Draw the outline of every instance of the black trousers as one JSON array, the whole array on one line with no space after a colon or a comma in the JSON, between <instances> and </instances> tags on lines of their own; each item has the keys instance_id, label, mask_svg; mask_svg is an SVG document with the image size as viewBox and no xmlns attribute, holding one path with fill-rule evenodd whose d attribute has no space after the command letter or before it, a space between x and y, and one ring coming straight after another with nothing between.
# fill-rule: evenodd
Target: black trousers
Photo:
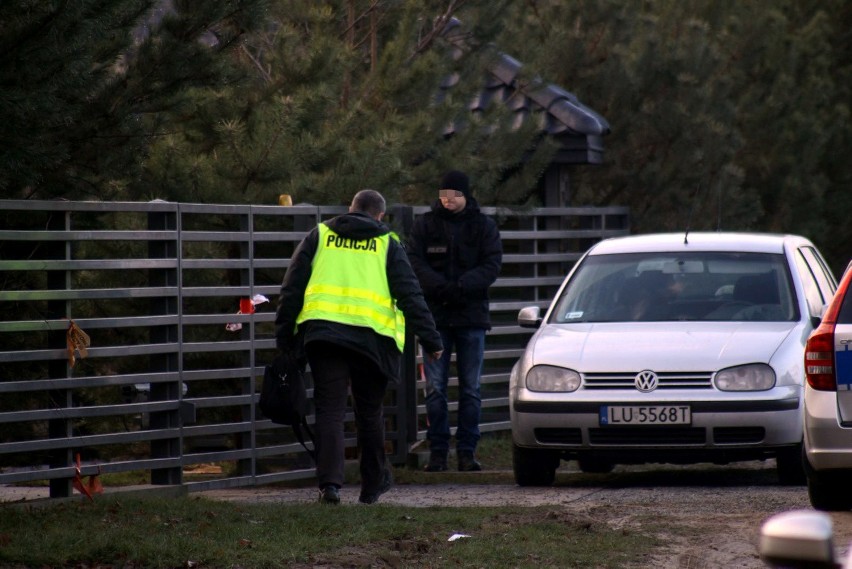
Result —
<instances>
[{"instance_id":1,"label":"black trousers","mask_svg":"<svg viewBox=\"0 0 852 569\"><path fill-rule=\"evenodd\" d=\"M342 486L344 479L344 424L349 388L351 389L357 432L357 441L360 451L361 493L374 493L381 487L385 465L383 404L387 385L387 378L370 359L354 351L329 342L311 341L305 347L314 383L315 426L317 461L316 471L319 487L331 484Z\"/></svg>"}]
</instances>

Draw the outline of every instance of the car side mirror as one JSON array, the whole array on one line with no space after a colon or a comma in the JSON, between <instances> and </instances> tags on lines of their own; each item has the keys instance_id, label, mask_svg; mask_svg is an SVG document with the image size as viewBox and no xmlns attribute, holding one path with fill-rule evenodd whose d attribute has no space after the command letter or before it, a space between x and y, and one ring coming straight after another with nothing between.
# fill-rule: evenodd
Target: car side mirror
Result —
<instances>
[{"instance_id":1,"label":"car side mirror","mask_svg":"<svg viewBox=\"0 0 852 569\"><path fill-rule=\"evenodd\" d=\"M525 328L539 328L542 322L541 309L537 306L523 307L519 312L517 320L520 327Z\"/></svg>"},{"instance_id":2,"label":"car side mirror","mask_svg":"<svg viewBox=\"0 0 852 569\"><path fill-rule=\"evenodd\" d=\"M759 552L761 559L771 567L800 567L834 569L839 569L840 565L835 560L832 536L833 531L831 518L827 513L808 510L795 510L774 515L762 524L760 533Z\"/></svg>"}]
</instances>

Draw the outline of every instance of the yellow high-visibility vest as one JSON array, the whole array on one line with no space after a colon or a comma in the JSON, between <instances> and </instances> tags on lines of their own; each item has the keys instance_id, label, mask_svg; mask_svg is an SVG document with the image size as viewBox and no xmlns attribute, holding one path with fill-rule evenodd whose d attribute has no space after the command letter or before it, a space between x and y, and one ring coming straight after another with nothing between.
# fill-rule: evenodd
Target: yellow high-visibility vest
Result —
<instances>
[{"instance_id":1,"label":"yellow high-visibility vest","mask_svg":"<svg viewBox=\"0 0 852 569\"><path fill-rule=\"evenodd\" d=\"M405 330L404 317L391 296L387 282L386 269L390 234L364 240L356 240L338 235L322 222L318 227L319 231L318 247L312 262L312 273L306 288L303 307L296 320L297 325L309 320L326 320L350 325L367 327L379 334L392 338L400 352L404 350Z\"/></svg>"}]
</instances>

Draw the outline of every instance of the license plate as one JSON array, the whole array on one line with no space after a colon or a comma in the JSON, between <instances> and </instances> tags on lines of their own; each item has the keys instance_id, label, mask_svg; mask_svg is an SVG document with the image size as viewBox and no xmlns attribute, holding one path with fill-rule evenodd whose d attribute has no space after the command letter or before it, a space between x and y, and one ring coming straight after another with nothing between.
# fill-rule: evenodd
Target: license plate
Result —
<instances>
[{"instance_id":1,"label":"license plate","mask_svg":"<svg viewBox=\"0 0 852 569\"><path fill-rule=\"evenodd\" d=\"M691 424L691 409L689 405L679 405L669 406L662 405L658 406L601 406L599 414L600 425L605 426L632 425L680 425Z\"/></svg>"}]
</instances>

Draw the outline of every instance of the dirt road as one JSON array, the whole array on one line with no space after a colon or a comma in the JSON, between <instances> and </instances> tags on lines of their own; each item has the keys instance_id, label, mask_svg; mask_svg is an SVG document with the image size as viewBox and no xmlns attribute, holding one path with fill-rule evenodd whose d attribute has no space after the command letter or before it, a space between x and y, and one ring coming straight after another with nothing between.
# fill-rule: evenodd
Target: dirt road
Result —
<instances>
[{"instance_id":1,"label":"dirt road","mask_svg":"<svg viewBox=\"0 0 852 569\"><path fill-rule=\"evenodd\" d=\"M810 509L805 487L779 486L772 463L744 463L725 467L703 465L684 467L619 467L612 474L593 476L560 471L555 486L548 488L520 488L513 484L479 485L472 476L470 483L431 485L398 485L381 498L381 502L418 507L445 505L465 506L536 505L560 506L572 513L589 517L616 530L626 528L639 529L664 538L669 545L649 559L637 560L637 566L685 569L734 568L765 568L756 551L761 524L774 514L795 509ZM314 488L287 489L266 487L262 488L213 491L203 493L213 499L284 503L313 501L317 495ZM852 539L852 512L832 514L837 553L845 557ZM356 503L358 488L345 488L342 495L343 503Z\"/></svg>"}]
</instances>

